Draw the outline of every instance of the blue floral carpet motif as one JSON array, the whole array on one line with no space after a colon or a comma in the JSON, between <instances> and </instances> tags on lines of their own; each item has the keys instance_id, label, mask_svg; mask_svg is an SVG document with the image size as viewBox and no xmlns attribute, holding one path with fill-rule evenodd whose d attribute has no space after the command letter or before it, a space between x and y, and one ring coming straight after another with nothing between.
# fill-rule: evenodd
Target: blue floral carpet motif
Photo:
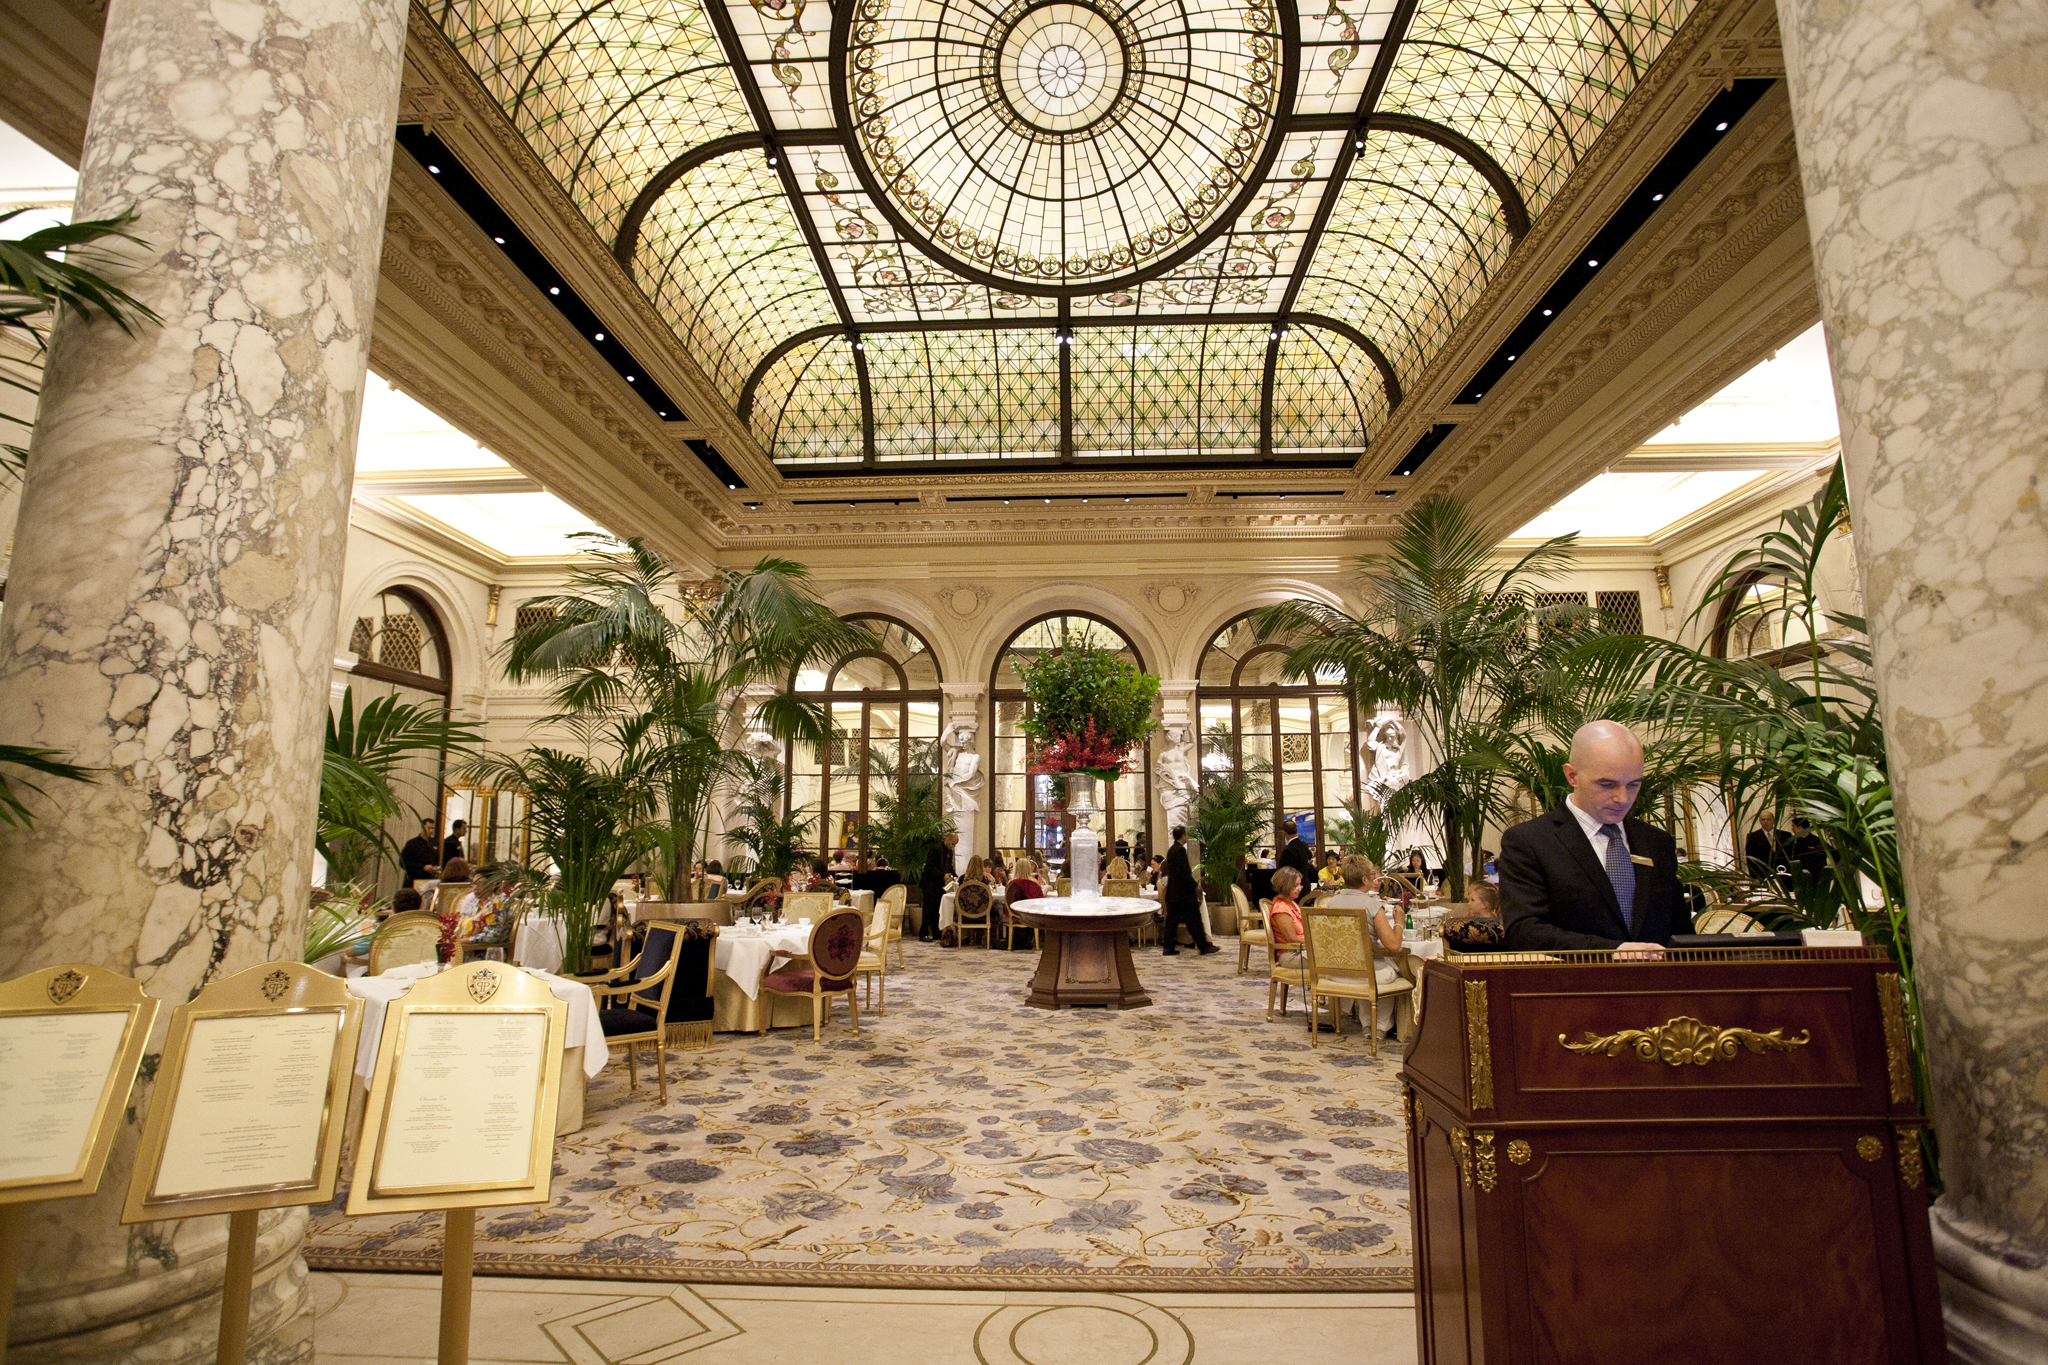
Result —
<instances>
[{"instance_id":1,"label":"blue floral carpet motif","mask_svg":"<svg viewBox=\"0 0 2048 1365\"><path fill-rule=\"evenodd\" d=\"M659 1104L645 1053L640 1090L629 1095L622 1055L589 1088L584 1129L559 1140L550 1204L480 1211L476 1268L483 1273L828 1286L1205 1290L1409 1290L1413 1281L1396 1044L1375 1059L1357 1028L1311 1049L1300 1009L1266 1024L1264 977L1234 975L1235 954L1137 959L1155 1004L1146 1010L1045 1012L1022 1003L1037 954L907 945L907 967L890 972L887 1016L865 1013L858 1038L840 1015L815 1044L808 1029L718 1036L710 1052L670 1052L670 1102ZM439 1270L442 1223L439 1213L347 1218L336 1203L314 1209L307 1259L318 1270Z\"/></svg>"}]
</instances>

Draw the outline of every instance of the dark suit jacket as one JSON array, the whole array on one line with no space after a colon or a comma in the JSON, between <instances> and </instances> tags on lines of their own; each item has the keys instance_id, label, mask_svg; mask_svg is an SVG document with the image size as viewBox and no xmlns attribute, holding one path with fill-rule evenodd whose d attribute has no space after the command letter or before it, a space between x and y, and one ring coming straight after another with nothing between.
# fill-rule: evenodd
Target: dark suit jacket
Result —
<instances>
[{"instance_id":1,"label":"dark suit jacket","mask_svg":"<svg viewBox=\"0 0 2048 1365\"><path fill-rule=\"evenodd\" d=\"M1674 934L1692 932L1691 914L1678 890L1675 841L1665 832L1632 818L1624 820L1624 832L1631 854L1650 857L1652 866L1636 865L1635 928L1623 924L1613 887L1576 817L1561 806L1504 832L1497 862L1501 907L1508 950L1529 951L1612 948L1627 940L1668 944Z\"/></svg>"},{"instance_id":2,"label":"dark suit jacket","mask_svg":"<svg viewBox=\"0 0 2048 1365\"><path fill-rule=\"evenodd\" d=\"M1770 832L1759 829L1750 832L1745 842L1745 862L1751 876L1766 877L1773 875L1777 868L1790 862L1792 849L1791 840L1784 831Z\"/></svg>"},{"instance_id":3,"label":"dark suit jacket","mask_svg":"<svg viewBox=\"0 0 2048 1365\"><path fill-rule=\"evenodd\" d=\"M1277 856L1276 861L1278 867L1292 867L1302 876L1304 886L1314 885L1315 877L1312 848L1303 840L1297 837L1290 840Z\"/></svg>"},{"instance_id":4,"label":"dark suit jacket","mask_svg":"<svg viewBox=\"0 0 2048 1365\"><path fill-rule=\"evenodd\" d=\"M1201 893L1184 843L1176 843L1169 849L1166 858L1162 903L1166 906L1199 906Z\"/></svg>"},{"instance_id":5,"label":"dark suit jacket","mask_svg":"<svg viewBox=\"0 0 2048 1365\"><path fill-rule=\"evenodd\" d=\"M920 886L922 902L935 915L944 890L945 880L953 865L953 851L940 843L929 851L920 876Z\"/></svg>"}]
</instances>

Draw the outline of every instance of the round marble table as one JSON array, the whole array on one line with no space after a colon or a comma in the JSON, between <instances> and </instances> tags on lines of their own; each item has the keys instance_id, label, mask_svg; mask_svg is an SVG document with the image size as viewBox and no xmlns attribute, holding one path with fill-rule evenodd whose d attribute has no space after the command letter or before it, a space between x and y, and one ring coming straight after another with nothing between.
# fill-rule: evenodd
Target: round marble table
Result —
<instances>
[{"instance_id":1,"label":"round marble table","mask_svg":"<svg viewBox=\"0 0 2048 1365\"><path fill-rule=\"evenodd\" d=\"M1158 909L1155 902L1132 898L1091 898L1049 897L1018 902L1009 907L1012 917L1041 931L1041 960L1025 1003L1041 1008L1056 1009L1084 1006L1106 1006L1122 1009L1146 1007L1153 1003L1137 977L1130 949L1129 930L1150 921Z\"/></svg>"}]
</instances>

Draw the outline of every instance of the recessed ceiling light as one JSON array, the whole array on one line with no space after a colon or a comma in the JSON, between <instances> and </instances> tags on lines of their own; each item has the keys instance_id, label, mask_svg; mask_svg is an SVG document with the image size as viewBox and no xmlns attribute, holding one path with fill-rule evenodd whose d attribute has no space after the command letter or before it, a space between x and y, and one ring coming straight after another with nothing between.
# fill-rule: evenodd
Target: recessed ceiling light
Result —
<instances>
[{"instance_id":1,"label":"recessed ceiling light","mask_svg":"<svg viewBox=\"0 0 2048 1365\"><path fill-rule=\"evenodd\" d=\"M1051 500L1051 499L1048 497L1043 500L1048 506Z\"/></svg>"},{"instance_id":2,"label":"recessed ceiling light","mask_svg":"<svg viewBox=\"0 0 2048 1365\"><path fill-rule=\"evenodd\" d=\"M628 383L636 382L636 376L629 375L626 377Z\"/></svg>"},{"instance_id":3,"label":"recessed ceiling light","mask_svg":"<svg viewBox=\"0 0 2048 1365\"><path fill-rule=\"evenodd\" d=\"M1507 358L1509 362L1513 362L1517 359L1516 355L1511 354Z\"/></svg>"},{"instance_id":4,"label":"recessed ceiling light","mask_svg":"<svg viewBox=\"0 0 2048 1365\"><path fill-rule=\"evenodd\" d=\"M736 490L737 484L728 484L729 490Z\"/></svg>"},{"instance_id":5,"label":"recessed ceiling light","mask_svg":"<svg viewBox=\"0 0 2048 1365\"><path fill-rule=\"evenodd\" d=\"M550 287L549 292L551 296L555 296L559 295L560 291L559 287Z\"/></svg>"},{"instance_id":6,"label":"recessed ceiling light","mask_svg":"<svg viewBox=\"0 0 2048 1365\"><path fill-rule=\"evenodd\" d=\"M1661 193L1652 196L1652 202L1661 202L1665 196Z\"/></svg>"},{"instance_id":7,"label":"recessed ceiling light","mask_svg":"<svg viewBox=\"0 0 2048 1365\"><path fill-rule=\"evenodd\" d=\"M594 335L594 339L598 342L603 342L605 339L605 333L599 332Z\"/></svg>"},{"instance_id":8,"label":"recessed ceiling light","mask_svg":"<svg viewBox=\"0 0 2048 1365\"><path fill-rule=\"evenodd\" d=\"M1553 315L1553 311L1550 309L1541 310L1544 317L1549 317Z\"/></svg>"},{"instance_id":9,"label":"recessed ceiling light","mask_svg":"<svg viewBox=\"0 0 2048 1365\"><path fill-rule=\"evenodd\" d=\"M1590 267L1596 268L1601 263L1596 259L1588 259L1587 264Z\"/></svg>"},{"instance_id":10,"label":"recessed ceiling light","mask_svg":"<svg viewBox=\"0 0 2048 1365\"><path fill-rule=\"evenodd\" d=\"M502 237L494 237L495 244L504 245L506 240Z\"/></svg>"},{"instance_id":11,"label":"recessed ceiling light","mask_svg":"<svg viewBox=\"0 0 2048 1365\"><path fill-rule=\"evenodd\" d=\"M1728 122L1724 121L1716 124L1715 132L1725 132L1730 126Z\"/></svg>"},{"instance_id":12,"label":"recessed ceiling light","mask_svg":"<svg viewBox=\"0 0 2048 1365\"><path fill-rule=\"evenodd\" d=\"M428 165L429 173L438 175L440 172L440 167L433 165Z\"/></svg>"}]
</instances>

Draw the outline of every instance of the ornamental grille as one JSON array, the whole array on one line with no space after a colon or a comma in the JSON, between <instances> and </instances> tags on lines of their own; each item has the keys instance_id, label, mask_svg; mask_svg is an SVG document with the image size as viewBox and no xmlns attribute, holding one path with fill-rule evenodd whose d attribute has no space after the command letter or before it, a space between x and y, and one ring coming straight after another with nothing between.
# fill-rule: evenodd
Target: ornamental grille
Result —
<instances>
[{"instance_id":1,"label":"ornamental grille","mask_svg":"<svg viewBox=\"0 0 2048 1365\"><path fill-rule=\"evenodd\" d=\"M1643 611L1641 593L1634 591L1601 591L1596 594L1597 609L1600 628L1605 632L1617 634L1643 634Z\"/></svg>"}]
</instances>

